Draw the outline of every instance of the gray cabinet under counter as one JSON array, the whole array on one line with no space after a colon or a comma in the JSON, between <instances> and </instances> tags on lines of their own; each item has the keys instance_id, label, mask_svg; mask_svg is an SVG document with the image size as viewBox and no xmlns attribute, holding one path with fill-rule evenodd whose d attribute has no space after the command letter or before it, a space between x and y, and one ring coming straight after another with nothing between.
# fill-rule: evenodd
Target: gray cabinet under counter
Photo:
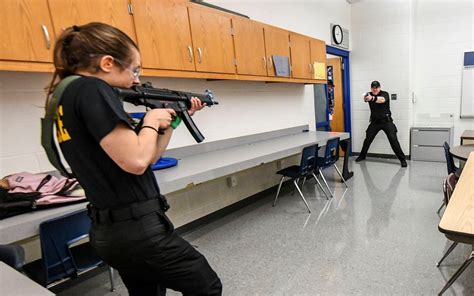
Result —
<instances>
[{"instance_id":1,"label":"gray cabinet under counter","mask_svg":"<svg viewBox=\"0 0 474 296\"><path fill-rule=\"evenodd\" d=\"M449 127L412 127L410 130L410 154L411 160L417 160L441 162L445 162L445 158L443 146L444 142L448 142L449 145L452 146L453 140L453 126Z\"/></svg>"}]
</instances>

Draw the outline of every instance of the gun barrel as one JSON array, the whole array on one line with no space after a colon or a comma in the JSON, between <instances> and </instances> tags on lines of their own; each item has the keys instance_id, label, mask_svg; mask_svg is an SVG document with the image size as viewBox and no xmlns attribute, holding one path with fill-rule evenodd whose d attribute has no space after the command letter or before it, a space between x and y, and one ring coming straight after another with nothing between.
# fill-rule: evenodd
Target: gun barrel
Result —
<instances>
[{"instance_id":1,"label":"gun barrel","mask_svg":"<svg viewBox=\"0 0 474 296\"><path fill-rule=\"evenodd\" d=\"M218 101L214 97L212 91L206 90L204 94L191 93L165 89L160 89L151 87L145 84L144 86L135 86L130 89L120 88L115 88L118 96L128 102L131 99L136 99L141 98L150 100L169 101L176 102L181 101L190 104L191 97L196 97L208 106L217 105Z\"/></svg>"}]
</instances>

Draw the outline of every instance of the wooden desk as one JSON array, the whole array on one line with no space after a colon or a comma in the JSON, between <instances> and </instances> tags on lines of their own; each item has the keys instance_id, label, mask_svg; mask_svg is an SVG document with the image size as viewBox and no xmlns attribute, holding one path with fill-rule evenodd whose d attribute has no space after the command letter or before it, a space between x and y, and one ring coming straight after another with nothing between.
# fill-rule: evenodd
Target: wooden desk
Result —
<instances>
[{"instance_id":1,"label":"wooden desk","mask_svg":"<svg viewBox=\"0 0 474 296\"><path fill-rule=\"evenodd\" d=\"M456 158L462 160L466 161L467 160L470 153L473 152L474 152L474 144L470 144L468 145L463 145L452 147L450 150L451 155Z\"/></svg>"},{"instance_id":2,"label":"wooden desk","mask_svg":"<svg viewBox=\"0 0 474 296\"><path fill-rule=\"evenodd\" d=\"M0 261L0 294L3 296L33 295L38 296L45 296L56 295L27 277L23 274L17 271L4 263Z\"/></svg>"},{"instance_id":3,"label":"wooden desk","mask_svg":"<svg viewBox=\"0 0 474 296\"><path fill-rule=\"evenodd\" d=\"M448 281L439 293L440 296L449 288L464 271L474 259L474 181L474 152L471 152L452 196L448 203L438 228L449 239L455 242L459 242L472 245L472 251L470 255Z\"/></svg>"},{"instance_id":4,"label":"wooden desk","mask_svg":"<svg viewBox=\"0 0 474 296\"><path fill-rule=\"evenodd\" d=\"M474 130L466 130L462 133L461 138L461 145L465 144L464 143L464 140L469 140L469 142L474 141Z\"/></svg>"},{"instance_id":5,"label":"wooden desk","mask_svg":"<svg viewBox=\"0 0 474 296\"><path fill-rule=\"evenodd\" d=\"M474 245L474 162L474 153L471 153L458 182L456 186L453 194L442 217L441 221L439 225L439 230L445 234L450 239L461 242Z\"/></svg>"}]
</instances>

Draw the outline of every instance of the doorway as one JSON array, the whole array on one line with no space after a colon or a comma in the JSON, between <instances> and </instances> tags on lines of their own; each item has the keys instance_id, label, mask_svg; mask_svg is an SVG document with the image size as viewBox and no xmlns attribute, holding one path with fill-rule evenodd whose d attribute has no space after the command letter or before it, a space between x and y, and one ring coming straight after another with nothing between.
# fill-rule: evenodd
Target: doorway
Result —
<instances>
[{"instance_id":1,"label":"doorway","mask_svg":"<svg viewBox=\"0 0 474 296\"><path fill-rule=\"evenodd\" d=\"M339 89L342 94L342 100L339 100L337 104L339 112L335 116L339 118L340 122L339 125L332 127L329 118L328 90L326 84L315 84L314 86L316 130L324 130L328 131L332 128L336 129L338 131L351 133L351 120L350 97L350 74L349 51L330 46L326 46L326 51L329 56L328 57L327 65L334 67L334 66L330 60L336 57L340 63L341 71L339 72L341 77L341 83L337 83L335 90ZM352 146L350 143L348 149L351 156ZM328 80L329 78L329 72L328 74Z\"/></svg>"},{"instance_id":2,"label":"doorway","mask_svg":"<svg viewBox=\"0 0 474 296\"><path fill-rule=\"evenodd\" d=\"M337 56L327 54L327 67L328 89L328 106L329 130L336 132L344 132L344 115L343 92L343 75L342 58ZM332 81L333 86L330 85Z\"/></svg>"}]
</instances>

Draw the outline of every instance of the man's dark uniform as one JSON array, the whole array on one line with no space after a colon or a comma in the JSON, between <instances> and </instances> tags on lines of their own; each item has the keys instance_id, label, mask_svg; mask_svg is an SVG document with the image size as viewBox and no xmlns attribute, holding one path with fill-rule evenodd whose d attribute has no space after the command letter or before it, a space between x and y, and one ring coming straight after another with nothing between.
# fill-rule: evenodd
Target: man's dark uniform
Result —
<instances>
[{"instance_id":1,"label":"man's dark uniform","mask_svg":"<svg viewBox=\"0 0 474 296\"><path fill-rule=\"evenodd\" d=\"M356 161L364 160L367 154L369 147L380 130L383 130L387 136L392 149L397 157L401 161L402 166L406 166L405 156L401 148L396 135L397 129L391 116L389 94L386 92L381 90L377 95L377 97L385 97L385 103L377 103L373 100L368 102L371 110L370 123L366 131L366 135L360 155ZM371 91L370 95L375 96Z\"/></svg>"}]
</instances>

